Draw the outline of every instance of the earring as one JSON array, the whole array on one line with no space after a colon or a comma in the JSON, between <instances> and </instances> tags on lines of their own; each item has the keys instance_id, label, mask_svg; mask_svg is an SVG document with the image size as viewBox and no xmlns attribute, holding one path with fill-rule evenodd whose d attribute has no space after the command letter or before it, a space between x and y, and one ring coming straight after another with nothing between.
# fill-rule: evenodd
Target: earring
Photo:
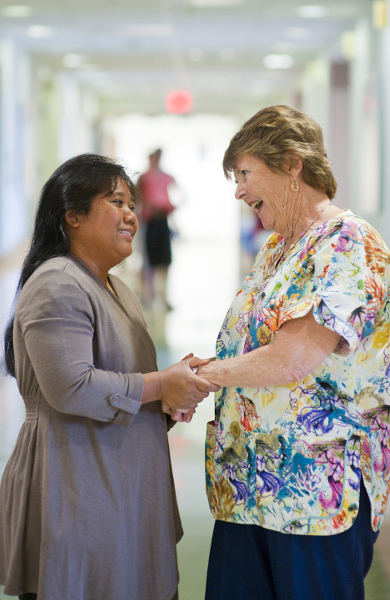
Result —
<instances>
[{"instance_id":1,"label":"earring","mask_svg":"<svg viewBox=\"0 0 390 600\"><path fill-rule=\"evenodd\" d=\"M297 192L299 191L299 186L296 180L293 180L291 184L291 187L292 191Z\"/></svg>"}]
</instances>

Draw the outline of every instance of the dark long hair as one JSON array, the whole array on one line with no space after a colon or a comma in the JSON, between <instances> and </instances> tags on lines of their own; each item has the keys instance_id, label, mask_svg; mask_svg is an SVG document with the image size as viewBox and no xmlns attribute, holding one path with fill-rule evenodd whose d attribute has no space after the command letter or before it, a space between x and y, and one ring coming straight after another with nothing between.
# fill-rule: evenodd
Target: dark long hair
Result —
<instances>
[{"instance_id":1,"label":"dark long hair","mask_svg":"<svg viewBox=\"0 0 390 600\"><path fill-rule=\"evenodd\" d=\"M30 249L24 261L13 305L12 315L5 331L5 367L8 374L15 376L15 363L13 337L13 327L16 302L22 288L37 268L50 258L66 255L70 249L70 241L65 229L65 212L71 209L78 214L88 215L94 198L97 194L108 193L114 190L120 177L124 180L134 200L136 199L136 191L133 183L122 165L110 158L94 154L84 154L69 159L58 168L43 187L37 209L34 227Z\"/></svg>"}]
</instances>

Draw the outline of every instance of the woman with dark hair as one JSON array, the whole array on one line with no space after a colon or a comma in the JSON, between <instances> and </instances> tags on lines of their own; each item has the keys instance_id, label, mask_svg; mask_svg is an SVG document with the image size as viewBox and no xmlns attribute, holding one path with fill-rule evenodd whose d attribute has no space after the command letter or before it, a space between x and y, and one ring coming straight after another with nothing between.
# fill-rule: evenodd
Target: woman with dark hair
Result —
<instances>
[{"instance_id":1,"label":"woman with dark hair","mask_svg":"<svg viewBox=\"0 0 390 600\"><path fill-rule=\"evenodd\" d=\"M222 161L226 175L234 174L237 198L250 207L272 233L258 253L251 270L227 312L217 340L217 359L198 369L199 374L222 387L216 395L215 421L209 423L206 454L207 490L211 511L216 519L210 556L206 600L364 600L364 578L371 564L374 543L382 524L390 489L390 339L390 251L376 230L361 217L332 203L337 187L324 146L321 128L312 118L293 108L281 105L264 108L247 121L232 139Z\"/></svg>"},{"instance_id":2,"label":"woman with dark hair","mask_svg":"<svg viewBox=\"0 0 390 600\"><path fill-rule=\"evenodd\" d=\"M6 593L23 599L144 600L170 600L176 596L178 583L176 544L182 534L173 485L167 438L167 418L160 403L175 420L189 420L197 405L210 392L210 384L198 377L192 370L202 362L191 355L164 371L157 372L156 353L136 297L123 282L108 271L131 254L138 223L135 214L135 188L122 166L110 159L88 153L71 159L57 169L44 187L38 207L31 246L20 277L15 314L5 334L6 368L16 378L26 406L26 417L0 485L0 581Z\"/></svg>"}]
</instances>

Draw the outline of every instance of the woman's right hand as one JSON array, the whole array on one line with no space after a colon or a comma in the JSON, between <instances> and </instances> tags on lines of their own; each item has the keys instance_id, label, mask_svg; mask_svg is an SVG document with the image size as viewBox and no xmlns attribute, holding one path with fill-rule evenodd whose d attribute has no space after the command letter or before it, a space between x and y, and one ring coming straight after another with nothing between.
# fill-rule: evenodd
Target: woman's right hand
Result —
<instances>
[{"instance_id":1,"label":"woman's right hand","mask_svg":"<svg viewBox=\"0 0 390 600\"><path fill-rule=\"evenodd\" d=\"M178 412L185 413L192 409L195 409L198 403L208 396L210 392L219 390L219 388L206 380L199 377L192 370L202 364L207 364L208 360L202 360L189 354L188 357L160 372L160 399L174 412Z\"/></svg>"}]
</instances>

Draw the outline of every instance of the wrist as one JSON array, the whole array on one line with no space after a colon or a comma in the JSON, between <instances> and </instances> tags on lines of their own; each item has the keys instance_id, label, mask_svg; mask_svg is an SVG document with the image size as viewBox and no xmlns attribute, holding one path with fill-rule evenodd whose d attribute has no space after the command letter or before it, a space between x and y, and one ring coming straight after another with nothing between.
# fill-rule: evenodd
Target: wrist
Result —
<instances>
[{"instance_id":1,"label":"wrist","mask_svg":"<svg viewBox=\"0 0 390 600\"><path fill-rule=\"evenodd\" d=\"M145 382L143 395L141 399L141 403L146 403L157 400L160 400L162 396L162 390L161 375L158 371L144 374L144 382Z\"/></svg>"}]
</instances>

